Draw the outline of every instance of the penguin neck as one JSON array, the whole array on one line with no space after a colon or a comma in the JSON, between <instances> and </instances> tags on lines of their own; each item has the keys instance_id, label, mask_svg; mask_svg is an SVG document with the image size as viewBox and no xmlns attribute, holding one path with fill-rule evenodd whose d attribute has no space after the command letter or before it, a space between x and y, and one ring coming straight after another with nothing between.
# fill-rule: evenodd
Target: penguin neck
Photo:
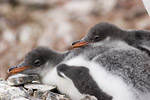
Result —
<instances>
[{"instance_id":1,"label":"penguin neck","mask_svg":"<svg viewBox=\"0 0 150 100\"><path fill-rule=\"evenodd\" d=\"M66 55L66 53L65 52L61 52L51 51L49 55L50 55L49 59L45 64L43 68L43 70L42 68L39 74L40 79L42 80L47 74L51 72L51 70L55 69L55 67L63 61Z\"/></svg>"},{"instance_id":2,"label":"penguin neck","mask_svg":"<svg viewBox=\"0 0 150 100\"><path fill-rule=\"evenodd\" d=\"M63 52L51 51L50 57L49 60L50 58L49 63L52 64L55 68L56 65L63 61L65 57L67 54L67 52ZM52 59L53 59L53 60L52 61Z\"/></svg>"},{"instance_id":3,"label":"penguin neck","mask_svg":"<svg viewBox=\"0 0 150 100\"><path fill-rule=\"evenodd\" d=\"M132 45L134 44L134 39L135 41L134 36L134 32L133 31L123 30L120 35L120 39L127 43L127 44Z\"/></svg>"}]
</instances>

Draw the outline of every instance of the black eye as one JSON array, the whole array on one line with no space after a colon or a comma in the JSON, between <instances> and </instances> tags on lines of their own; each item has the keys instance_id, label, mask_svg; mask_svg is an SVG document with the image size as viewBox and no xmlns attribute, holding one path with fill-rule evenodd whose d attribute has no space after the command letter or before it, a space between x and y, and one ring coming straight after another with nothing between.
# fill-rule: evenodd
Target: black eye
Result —
<instances>
[{"instance_id":1,"label":"black eye","mask_svg":"<svg viewBox=\"0 0 150 100\"><path fill-rule=\"evenodd\" d=\"M100 37L99 36L95 36L94 39L95 40L99 40Z\"/></svg>"},{"instance_id":2,"label":"black eye","mask_svg":"<svg viewBox=\"0 0 150 100\"><path fill-rule=\"evenodd\" d=\"M41 61L39 60L35 60L34 63L34 65L38 67L39 66L41 65Z\"/></svg>"}]
</instances>

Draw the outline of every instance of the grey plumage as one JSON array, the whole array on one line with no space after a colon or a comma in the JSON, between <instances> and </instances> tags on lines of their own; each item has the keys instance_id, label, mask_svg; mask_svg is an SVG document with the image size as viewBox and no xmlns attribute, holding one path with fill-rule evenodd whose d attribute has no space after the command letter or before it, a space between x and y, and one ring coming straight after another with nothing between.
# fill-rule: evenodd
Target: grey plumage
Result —
<instances>
[{"instance_id":1,"label":"grey plumage","mask_svg":"<svg viewBox=\"0 0 150 100\"><path fill-rule=\"evenodd\" d=\"M42 47L38 47L34 49L26 55L25 59L23 60L30 65L27 66L31 66L35 65L36 66L34 61L39 60L41 61L40 65L44 64L48 61L46 60L52 61L49 63L53 63L51 64L56 65L62 61L65 57L65 53L62 53L54 51L48 48L44 47L40 46Z\"/></svg>"},{"instance_id":2,"label":"grey plumage","mask_svg":"<svg viewBox=\"0 0 150 100\"><path fill-rule=\"evenodd\" d=\"M150 60L149 56L144 53L139 51L140 50L113 50L103 54L98 56L94 59L94 61L99 63L107 70L115 75L122 77L126 83L126 84L131 85L136 89L140 91L141 92L146 93L150 93Z\"/></svg>"},{"instance_id":3,"label":"grey plumage","mask_svg":"<svg viewBox=\"0 0 150 100\"><path fill-rule=\"evenodd\" d=\"M91 60L90 61L91 63L95 63L97 64L109 74L112 74L112 76L119 77L127 88L129 88L129 91L127 91L133 93L131 95L131 96L124 98L123 97L121 98L118 96L120 95L119 93L117 98L116 96L115 94L114 96L112 92L107 93L104 89L102 93L100 92L95 93L95 95L100 94L105 94L104 97L107 94L109 96L105 99L111 100L110 96L111 98L111 95L113 99L112 100L149 100L150 98L150 58L146 53L134 48L111 48L111 49L96 56ZM97 66L93 66L96 64L92 64L92 66L87 62L87 64L83 61L78 60L76 59L77 61L74 60L74 64L72 64L70 65L69 61L66 62L62 62L66 64L64 64L57 66L60 67L58 71L59 71L64 74L73 81L73 82L78 88L80 90L86 86L85 84L82 84L78 81L86 81L88 86L89 83L91 87L94 86L90 81L87 81L88 80L90 80L88 76L90 76L90 74L92 78L90 79L94 79L93 82L100 82L102 83L97 83L98 85L98 89L105 88L100 84L106 83L104 82L108 80L104 78L104 80L98 80L102 78L100 78L93 75L92 75L92 71L93 73L97 73L96 71L97 69L93 71L92 70L92 69ZM122 95L126 94L127 92L122 91L121 90L117 92L122 92ZM116 83L113 85L120 87L119 85L123 85L117 83L117 85L115 85ZM76 70L82 71L82 74L80 74ZM84 69L83 67L90 69L87 71L85 70ZM112 88L112 91L114 87L113 86L106 90L108 90ZM100 75L101 71L99 69L98 74ZM84 77L82 75L84 73L85 76ZM85 71L87 72L85 74L84 71ZM112 80L112 84L114 80ZM82 76L82 78L80 78L81 76ZM109 87L104 87L107 88Z\"/></svg>"},{"instance_id":4,"label":"grey plumage","mask_svg":"<svg viewBox=\"0 0 150 100\"><path fill-rule=\"evenodd\" d=\"M57 52L45 47L38 47L34 49L28 53L25 57L24 61L17 66L14 67L30 66L31 68L32 69L27 69L20 73L29 74L38 74L42 79L43 75L45 75L48 71L49 73L49 70L61 62L62 62L65 57L65 53L63 53Z\"/></svg>"},{"instance_id":5,"label":"grey plumage","mask_svg":"<svg viewBox=\"0 0 150 100\"><path fill-rule=\"evenodd\" d=\"M30 69L28 69L22 72L22 73L33 74L38 74L42 73L42 70L45 70L45 72L45 73L49 71L51 68L55 67L59 64L64 61L66 61L73 58L74 57L81 55L86 59L88 60L92 60L93 58L99 54L107 51L108 49L109 51L109 47L105 46L107 47L100 47L102 46L96 47L92 46L88 45L85 47L79 48L65 52L57 52L45 47L38 47L34 49L26 55L24 61L19 65L14 67L29 66L33 67L32 68L32 70ZM37 62L35 61L40 61L38 65L36 65ZM44 69L48 69L46 70Z\"/></svg>"},{"instance_id":6,"label":"grey plumage","mask_svg":"<svg viewBox=\"0 0 150 100\"><path fill-rule=\"evenodd\" d=\"M121 29L118 27L110 23L105 22L101 22L97 24L91 28L87 34L81 41L92 42L92 43L95 42L103 42L103 40L104 40L108 37L110 37L110 41L115 40L120 40L126 42L127 44L137 48L148 53L150 56L150 31L142 30L125 30ZM74 42L73 45L77 43L78 42Z\"/></svg>"},{"instance_id":7,"label":"grey plumage","mask_svg":"<svg viewBox=\"0 0 150 100\"><path fill-rule=\"evenodd\" d=\"M89 72L89 69L85 67L81 66L69 66L65 64L62 64L58 66L57 69L58 75L61 75L59 76L64 77L60 74L62 73L66 75L67 77L71 79L76 87L80 92L80 93L93 95L99 100L112 100L112 97L107 94L99 88L97 84L91 76Z\"/></svg>"},{"instance_id":8,"label":"grey plumage","mask_svg":"<svg viewBox=\"0 0 150 100\"><path fill-rule=\"evenodd\" d=\"M109 48L111 47L105 46L95 46L90 44L88 45L87 45L83 47L74 49L67 52L65 57L64 61L68 60L74 57L82 55L84 58L84 59L89 60L91 60L96 56L100 54L110 50L110 49L114 47Z\"/></svg>"}]
</instances>

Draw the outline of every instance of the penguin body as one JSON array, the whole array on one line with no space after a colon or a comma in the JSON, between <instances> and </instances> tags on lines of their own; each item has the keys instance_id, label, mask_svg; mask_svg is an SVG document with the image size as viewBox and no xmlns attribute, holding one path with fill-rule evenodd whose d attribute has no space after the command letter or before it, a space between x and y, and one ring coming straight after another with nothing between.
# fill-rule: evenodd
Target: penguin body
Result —
<instances>
[{"instance_id":1,"label":"penguin body","mask_svg":"<svg viewBox=\"0 0 150 100\"><path fill-rule=\"evenodd\" d=\"M85 59L80 58L76 57L78 58L71 59L73 60L74 64L69 62L65 63L68 64L66 65L71 67L67 69L72 69L73 64L76 68L81 67L78 65L82 65L85 61L85 63L83 67L85 67L89 69L89 73L92 78L97 85L98 86L96 89L94 84L90 84L90 82L88 81L84 82L86 83L86 85L82 83L82 84L79 85L80 81L79 76L81 76L73 72L70 72L70 74L65 71L61 71L62 77L63 75L65 79L68 79L72 81L76 87L76 88L80 90L81 89L85 86L90 85L90 89L88 88L81 92L85 93L87 90L89 94L92 95L97 96L95 97L99 99L98 100L131 100L138 100L131 91L130 85L129 87L125 82L124 82L122 78L121 78L116 75L111 74L111 73L97 63L93 63L83 60ZM71 76L71 75L72 73L76 78L69 77ZM87 78L85 75L84 80L87 80ZM101 99L102 98L99 96L105 97ZM85 66L86 65L88 66Z\"/></svg>"},{"instance_id":2,"label":"penguin body","mask_svg":"<svg viewBox=\"0 0 150 100\"><path fill-rule=\"evenodd\" d=\"M58 75L59 75L65 79L69 80L69 81L73 82L73 85L78 89L80 93L84 94L88 94L93 95L99 100L112 100L112 97L103 92L98 86L97 84L91 76L89 72L89 69L87 67L81 66L69 66L65 64L62 64L58 66L57 69Z\"/></svg>"},{"instance_id":3,"label":"penguin body","mask_svg":"<svg viewBox=\"0 0 150 100\"><path fill-rule=\"evenodd\" d=\"M95 93L94 96L101 94L105 94L109 97L112 97L112 100L149 100L150 98L150 77L149 79L150 73L150 59L148 55L146 53L134 48L132 49L122 49L114 48L97 56L91 61L85 60L83 56L74 57L74 58L67 61L62 65L58 66L65 70L58 70L59 72L63 77L72 81L78 90L82 89L83 86L84 88L84 84L80 84L80 86L81 87L76 86L80 83L80 76L79 74L72 71L71 70L73 69L72 66L76 67L78 69L79 66L81 72L83 67L84 67L88 68L89 76L90 74L92 80L97 84L98 88L99 89L103 91L102 93L100 91L98 92L92 92L92 90L95 86L95 85L89 83L91 87L91 89L86 89L90 92ZM88 77L85 76L83 80L88 80ZM71 67L64 68L66 66L70 66ZM73 74L75 78L71 77ZM83 93L87 91L85 89ZM111 100L111 98L107 99Z\"/></svg>"},{"instance_id":4,"label":"penguin body","mask_svg":"<svg viewBox=\"0 0 150 100\"><path fill-rule=\"evenodd\" d=\"M97 62L101 62L102 66L103 66L109 71L115 75L121 76L126 82L127 84L131 84L137 89L140 91L144 91L146 92L150 91L150 77L149 79L150 71L150 60L149 56L142 52L140 52L137 50L113 50L115 51L110 51L101 55L98 56L94 59L93 60Z\"/></svg>"},{"instance_id":5,"label":"penguin body","mask_svg":"<svg viewBox=\"0 0 150 100\"><path fill-rule=\"evenodd\" d=\"M57 67L53 67L55 68L51 69L51 71L44 76L41 81L42 81L43 84L52 85L56 85L59 92L65 94L70 97L71 100L78 100L82 99L87 95L85 94L80 93L78 89L74 86L73 82L65 78L60 77L57 71Z\"/></svg>"},{"instance_id":6,"label":"penguin body","mask_svg":"<svg viewBox=\"0 0 150 100\"><path fill-rule=\"evenodd\" d=\"M117 77L122 79L125 86L127 86L126 90L127 89L131 90L129 92L125 91L124 92L122 87L121 89L123 90L119 90L121 93L120 95L114 94L114 100L118 100L117 98L119 95L121 99L120 100L149 100L150 98L150 77L149 79L150 71L150 58L145 53L134 50L116 50L112 51L107 53L107 54L105 53L94 59L94 61L99 62L101 62L101 64L105 69L107 71L113 75L118 76L113 80L117 79ZM132 94L131 97L126 94L127 93ZM116 93L114 92L109 92L112 93ZM116 86L113 87L117 87L117 84ZM110 90L113 88L109 89ZM127 97L126 99L124 98ZM94 70L93 72L95 72ZM100 83L99 81L98 83ZM119 83L118 81L117 83ZM119 87L119 84L118 85ZM116 92L117 94L117 91ZM122 94L122 97L121 95ZM125 96L126 95L128 96ZM116 99L115 98L116 96Z\"/></svg>"}]
</instances>

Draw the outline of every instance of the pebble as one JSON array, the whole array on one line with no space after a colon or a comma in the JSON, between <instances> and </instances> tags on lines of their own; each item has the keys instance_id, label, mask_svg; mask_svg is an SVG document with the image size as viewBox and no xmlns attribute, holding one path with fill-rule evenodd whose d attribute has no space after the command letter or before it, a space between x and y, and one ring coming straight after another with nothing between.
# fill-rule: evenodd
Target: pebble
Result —
<instances>
[{"instance_id":1,"label":"pebble","mask_svg":"<svg viewBox=\"0 0 150 100\"><path fill-rule=\"evenodd\" d=\"M31 91L31 90L35 92L33 92L33 97L40 98L42 98L43 94L48 91L51 91L56 90L56 86L45 85L41 84L34 84L28 83L30 84L25 84L24 87L25 88ZM30 92L30 94L31 94L31 93Z\"/></svg>"},{"instance_id":2,"label":"pebble","mask_svg":"<svg viewBox=\"0 0 150 100\"><path fill-rule=\"evenodd\" d=\"M0 90L0 100L11 100L16 97L29 97L29 95L26 90L22 87L13 87L5 86L4 88Z\"/></svg>"},{"instance_id":3,"label":"pebble","mask_svg":"<svg viewBox=\"0 0 150 100\"><path fill-rule=\"evenodd\" d=\"M17 85L15 86L20 85L28 83L31 83L33 81L39 81L39 79L38 75L32 75L20 74L16 74L11 76L7 79L8 85L12 86L13 85Z\"/></svg>"},{"instance_id":4,"label":"pebble","mask_svg":"<svg viewBox=\"0 0 150 100\"><path fill-rule=\"evenodd\" d=\"M59 94L51 92L48 92L43 95L43 100L71 100L65 95Z\"/></svg>"},{"instance_id":5,"label":"pebble","mask_svg":"<svg viewBox=\"0 0 150 100\"><path fill-rule=\"evenodd\" d=\"M82 100L99 100L94 96L86 95L85 98L81 99Z\"/></svg>"},{"instance_id":6,"label":"pebble","mask_svg":"<svg viewBox=\"0 0 150 100\"><path fill-rule=\"evenodd\" d=\"M26 90L22 87L9 87L7 90L7 91L8 94L12 94L14 97L19 96L28 97L29 95Z\"/></svg>"},{"instance_id":7,"label":"pebble","mask_svg":"<svg viewBox=\"0 0 150 100\"><path fill-rule=\"evenodd\" d=\"M23 97L19 97L21 96L17 97L16 97L11 100L30 100L30 99Z\"/></svg>"},{"instance_id":8,"label":"pebble","mask_svg":"<svg viewBox=\"0 0 150 100\"><path fill-rule=\"evenodd\" d=\"M24 87L31 90L31 89L43 91L51 91L57 88L56 87L56 86L45 85L41 84L34 84L28 83L30 84L25 84Z\"/></svg>"}]
</instances>

